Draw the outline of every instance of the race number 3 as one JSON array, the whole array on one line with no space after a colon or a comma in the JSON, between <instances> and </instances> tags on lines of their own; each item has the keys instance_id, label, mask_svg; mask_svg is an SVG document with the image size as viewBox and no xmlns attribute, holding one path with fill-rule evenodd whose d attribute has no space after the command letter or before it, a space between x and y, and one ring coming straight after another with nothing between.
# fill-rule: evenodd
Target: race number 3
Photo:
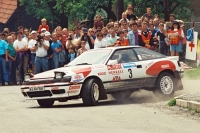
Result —
<instances>
[{"instance_id":1,"label":"race number 3","mask_svg":"<svg viewBox=\"0 0 200 133\"><path fill-rule=\"evenodd\" d=\"M128 69L129 74L129 78L132 78L132 69Z\"/></svg>"}]
</instances>

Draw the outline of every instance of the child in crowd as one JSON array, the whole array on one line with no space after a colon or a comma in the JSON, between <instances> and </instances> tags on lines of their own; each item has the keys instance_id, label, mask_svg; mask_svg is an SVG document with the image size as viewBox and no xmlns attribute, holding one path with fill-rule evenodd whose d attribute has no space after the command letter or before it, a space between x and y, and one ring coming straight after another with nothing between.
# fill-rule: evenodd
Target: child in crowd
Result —
<instances>
[{"instance_id":1,"label":"child in crowd","mask_svg":"<svg viewBox=\"0 0 200 133\"><path fill-rule=\"evenodd\" d=\"M165 35L166 31L164 29L164 25L165 24L161 23L159 25L159 30L155 35L159 42L159 52L162 54L167 55L167 43L166 45L165 40L166 36Z\"/></svg>"},{"instance_id":2,"label":"child in crowd","mask_svg":"<svg viewBox=\"0 0 200 133\"><path fill-rule=\"evenodd\" d=\"M129 20L127 19L127 15L124 11L122 14L122 19L118 22L121 23L122 21L126 21L128 24Z\"/></svg>"},{"instance_id":3,"label":"child in crowd","mask_svg":"<svg viewBox=\"0 0 200 133\"><path fill-rule=\"evenodd\" d=\"M86 42L85 41L81 41L81 47L82 48L78 49L78 56L87 51L86 47L85 49Z\"/></svg>"},{"instance_id":4,"label":"child in crowd","mask_svg":"<svg viewBox=\"0 0 200 133\"><path fill-rule=\"evenodd\" d=\"M49 26L47 25L47 21L44 17L41 21L41 25L39 27L38 32L41 33L42 31L42 30L46 29L46 31L49 31Z\"/></svg>"},{"instance_id":5,"label":"child in crowd","mask_svg":"<svg viewBox=\"0 0 200 133\"><path fill-rule=\"evenodd\" d=\"M119 38L119 40L118 38L115 44L115 46L129 46L129 43L128 38L125 38L124 33L124 31L120 31L118 32Z\"/></svg>"},{"instance_id":6,"label":"child in crowd","mask_svg":"<svg viewBox=\"0 0 200 133\"><path fill-rule=\"evenodd\" d=\"M167 49L166 51L168 53L165 55L170 56L170 44L171 46L170 42L170 38L169 40L167 31L164 32L165 38L166 39L164 39L167 46L166 50Z\"/></svg>"},{"instance_id":7,"label":"child in crowd","mask_svg":"<svg viewBox=\"0 0 200 133\"><path fill-rule=\"evenodd\" d=\"M96 19L94 23L94 28L98 29L96 28L101 27L101 30L104 26L104 22L102 21L101 20L101 15L96 15Z\"/></svg>"},{"instance_id":8,"label":"child in crowd","mask_svg":"<svg viewBox=\"0 0 200 133\"><path fill-rule=\"evenodd\" d=\"M69 50L68 59L69 62L73 61L77 56L77 54L74 47L72 46L70 46L68 50Z\"/></svg>"}]
</instances>

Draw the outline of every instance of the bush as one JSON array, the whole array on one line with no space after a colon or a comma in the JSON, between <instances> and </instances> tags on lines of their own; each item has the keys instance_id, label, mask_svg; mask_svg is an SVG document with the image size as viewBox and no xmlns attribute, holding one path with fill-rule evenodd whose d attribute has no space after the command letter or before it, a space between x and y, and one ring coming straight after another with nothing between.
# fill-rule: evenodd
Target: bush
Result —
<instances>
[{"instance_id":1,"label":"bush","mask_svg":"<svg viewBox=\"0 0 200 133\"><path fill-rule=\"evenodd\" d=\"M176 99L174 99L169 102L168 103L169 106L175 106L176 104Z\"/></svg>"}]
</instances>

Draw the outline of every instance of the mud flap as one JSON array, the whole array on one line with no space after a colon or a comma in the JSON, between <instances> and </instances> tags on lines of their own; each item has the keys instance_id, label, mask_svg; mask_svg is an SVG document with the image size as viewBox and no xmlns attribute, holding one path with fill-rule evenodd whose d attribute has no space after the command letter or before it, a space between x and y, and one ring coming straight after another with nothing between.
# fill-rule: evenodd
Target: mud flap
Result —
<instances>
[{"instance_id":1,"label":"mud flap","mask_svg":"<svg viewBox=\"0 0 200 133\"><path fill-rule=\"evenodd\" d=\"M180 75L178 71L175 71L174 74L175 79L175 83L176 87L175 86L175 91L179 90L183 90L183 86Z\"/></svg>"}]
</instances>

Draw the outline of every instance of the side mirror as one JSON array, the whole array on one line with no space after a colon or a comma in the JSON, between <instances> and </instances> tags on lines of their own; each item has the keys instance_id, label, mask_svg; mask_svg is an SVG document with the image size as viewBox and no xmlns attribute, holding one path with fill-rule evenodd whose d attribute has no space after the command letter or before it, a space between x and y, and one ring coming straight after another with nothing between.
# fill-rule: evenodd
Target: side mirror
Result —
<instances>
[{"instance_id":1,"label":"side mirror","mask_svg":"<svg viewBox=\"0 0 200 133\"><path fill-rule=\"evenodd\" d=\"M116 60L109 60L107 64L107 65L111 65L118 64L118 61Z\"/></svg>"}]
</instances>

